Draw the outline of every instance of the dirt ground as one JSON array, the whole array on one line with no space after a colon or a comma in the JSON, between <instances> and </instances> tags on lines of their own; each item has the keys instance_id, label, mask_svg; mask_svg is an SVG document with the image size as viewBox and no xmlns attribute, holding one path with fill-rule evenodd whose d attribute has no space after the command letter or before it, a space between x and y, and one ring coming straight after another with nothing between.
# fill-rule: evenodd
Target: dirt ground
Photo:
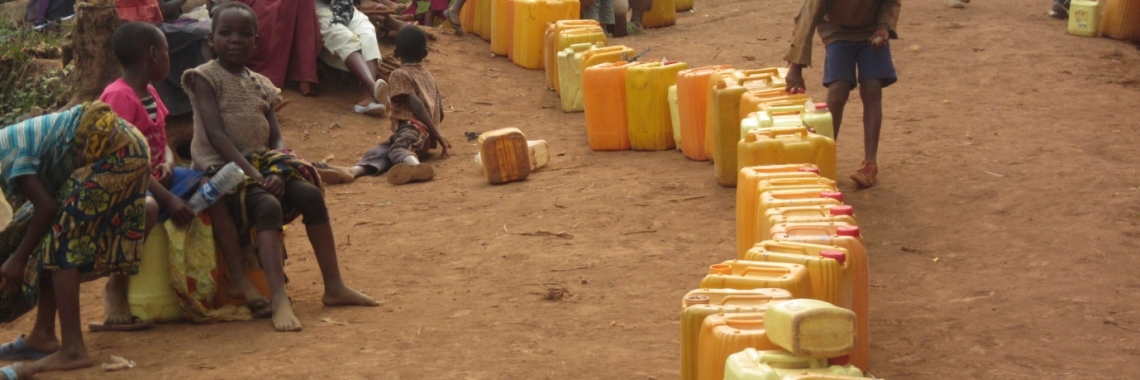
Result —
<instances>
[{"instance_id":1,"label":"dirt ground","mask_svg":"<svg viewBox=\"0 0 1140 380\"><path fill-rule=\"evenodd\" d=\"M678 379L680 296L698 285L708 265L734 257L734 190L716 186L709 163L689 161L677 152L592 152L586 144L583 114L562 114L554 93L543 88L543 72L524 70L490 54L487 42L441 34L427 63L445 93L448 113L442 130L455 146L453 157L436 161L438 178L429 183L392 188L380 177L327 188L343 271L349 283L384 301L380 308L322 308L319 272L299 222L288 235L290 290L305 331L275 334L267 320L211 325L165 324L144 333L86 333L89 348L100 362L113 353L137 361L138 368L110 374L95 367L41 378L534 379ZM872 373L886 379L1140 379L1140 324L1138 267L1140 263L1140 161L1136 119L1140 119L1140 51L1125 42L1067 36L1064 23L1045 16L1048 0L981 1L953 11L938 0L907 1L892 49L901 81L886 90L880 185L856 193L846 176L861 160L861 103L853 95L839 145L841 182L863 228L872 264ZM698 66L729 63L745 69L781 65L799 1L755 2L714 0L698 2L696 12L680 14L677 26L614 42L653 50L646 59L666 57ZM347 112L357 95L334 79L326 79L319 98L286 93L294 102L281 114L287 143L312 160L333 153L345 165L387 135L386 124ZM472 158L477 148L462 133L518 126L532 139L547 139L553 151L552 163L525 182L499 186L486 185ZM83 285L83 320L101 319L101 281ZM809 95L823 99L820 66L808 70ZM6 340L30 328L32 314L2 328ZM546 284L566 287L561 301L544 300Z\"/></svg>"}]
</instances>

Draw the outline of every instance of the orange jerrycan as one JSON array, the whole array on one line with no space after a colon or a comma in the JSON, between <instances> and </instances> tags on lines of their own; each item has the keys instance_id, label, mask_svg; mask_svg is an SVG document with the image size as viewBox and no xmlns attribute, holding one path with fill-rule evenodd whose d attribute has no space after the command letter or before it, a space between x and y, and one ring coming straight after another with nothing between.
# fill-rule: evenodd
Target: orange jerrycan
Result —
<instances>
[{"instance_id":1,"label":"orange jerrycan","mask_svg":"<svg viewBox=\"0 0 1140 380\"><path fill-rule=\"evenodd\" d=\"M1140 3L1133 0L1106 0L1104 5L1100 22L1100 33L1107 37L1115 39L1135 41L1140 41Z\"/></svg>"},{"instance_id":2,"label":"orange jerrycan","mask_svg":"<svg viewBox=\"0 0 1140 380\"><path fill-rule=\"evenodd\" d=\"M563 50L573 45L586 43L596 47L604 47L607 42L604 30L599 26L585 26L572 29L567 29L556 34L554 43L558 48ZM555 64L553 70L556 91L561 91L561 83L557 80L559 77L557 64Z\"/></svg>"},{"instance_id":3,"label":"orange jerrycan","mask_svg":"<svg viewBox=\"0 0 1140 380\"><path fill-rule=\"evenodd\" d=\"M543 69L543 38L546 25L560 20L577 19L580 13L578 0L515 0L513 36L512 42L514 50L512 61L523 68L530 69Z\"/></svg>"},{"instance_id":4,"label":"orange jerrycan","mask_svg":"<svg viewBox=\"0 0 1140 380\"><path fill-rule=\"evenodd\" d=\"M836 157L835 140L821 135L810 133L806 127L777 127L752 130L742 139L738 143L738 164L741 168L751 166L782 164L799 164L808 163L818 165L821 175L834 180L836 176Z\"/></svg>"},{"instance_id":5,"label":"orange jerrycan","mask_svg":"<svg viewBox=\"0 0 1140 380\"><path fill-rule=\"evenodd\" d=\"M489 184L500 184L525 180L530 172L530 150L526 139L522 132L516 128L505 128L484 133L478 139L484 172Z\"/></svg>"},{"instance_id":6,"label":"orange jerrycan","mask_svg":"<svg viewBox=\"0 0 1140 380\"><path fill-rule=\"evenodd\" d=\"M793 264L736 260L731 260L709 266L709 273L701 282L701 288L755 289L760 288L778 288L788 290L795 299L809 296L811 289L807 277L806 269L801 265Z\"/></svg>"},{"instance_id":7,"label":"orange jerrycan","mask_svg":"<svg viewBox=\"0 0 1140 380\"><path fill-rule=\"evenodd\" d=\"M740 170L738 177L738 184L736 194L737 253L739 259L758 240L753 237L756 230L757 202L759 194L756 190L760 181L769 178L819 178L818 169L814 165L807 164L803 165L782 165L747 167Z\"/></svg>"},{"instance_id":8,"label":"orange jerrycan","mask_svg":"<svg viewBox=\"0 0 1140 380\"><path fill-rule=\"evenodd\" d=\"M483 40L487 41L491 40L493 26L492 21L492 5L495 0L483 0L477 2L474 18L475 18L476 32Z\"/></svg>"},{"instance_id":9,"label":"orange jerrycan","mask_svg":"<svg viewBox=\"0 0 1140 380\"><path fill-rule=\"evenodd\" d=\"M694 4L694 0L675 0L675 6L676 12L684 12L692 10Z\"/></svg>"},{"instance_id":10,"label":"orange jerrycan","mask_svg":"<svg viewBox=\"0 0 1140 380\"><path fill-rule=\"evenodd\" d=\"M869 306L859 300L869 299L869 261L858 226L795 224L789 224L785 229L785 233L780 236L776 236L773 240L784 242L799 242L839 247L848 250L847 265L854 265L853 311L859 316L858 335L860 339L859 343L851 354L849 360L851 364L864 370L868 369L869 353ZM844 362L841 358L832 362Z\"/></svg>"},{"instance_id":11,"label":"orange jerrycan","mask_svg":"<svg viewBox=\"0 0 1140 380\"><path fill-rule=\"evenodd\" d=\"M682 142L680 132L680 124L676 85L671 85L668 90L668 98L670 113L671 124L673 132L674 141L677 149L680 150L682 146Z\"/></svg>"},{"instance_id":12,"label":"orange jerrycan","mask_svg":"<svg viewBox=\"0 0 1140 380\"><path fill-rule=\"evenodd\" d=\"M544 66L547 82L547 87L557 89L557 53L559 53L570 46L559 46L558 41L559 34L563 31L580 28L585 28L593 26L601 26L594 20L561 20L547 25L544 34Z\"/></svg>"},{"instance_id":13,"label":"orange jerrycan","mask_svg":"<svg viewBox=\"0 0 1140 380\"><path fill-rule=\"evenodd\" d=\"M631 146L632 150L653 151L665 150L675 148L672 132L671 116L668 101L668 88L676 83L677 72L687 68L688 64L681 62L653 62L628 68L626 81L627 111Z\"/></svg>"},{"instance_id":14,"label":"orange jerrycan","mask_svg":"<svg viewBox=\"0 0 1140 380\"><path fill-rule=\"evenodd\" d=\"M584 101L581 59L582 55L587 51L600 46L588 44L576 44L569 47L558 54L557 63L559 67L558 78L560 85L560 102L563 112L580 112L584 110Z\"/></svg>"},{"instance_id":15,"label":"orange jerrycan","mask_svg":"<svg viewBox=\"0 0 1140 380\"><path fill-rule=\"evenodd\" d=\"M769 288L747 290L727 289L700 289L691 291L684 296L682 301L681 334L681 359L682 365L681 380L693 380L697 378L697 366L698 366L700 334L703 322L708 316L745 313L763 313L769 304L783 300L791 300L791 295L786 290Z\"/></svg>"},{"instance_id":16,"label":"orange jerrycan","mask_svg":"<svg viewBox=\"0 0 1140 380\"><path fill-rule=\"evenodd\" d=\"M742 313L738 314L720 314L708 316L703 323L700 335L697 375L697 380L717 380L724 379L725 363L730 355L748 348L753 348L761 350L774 350L780 348L769 340L765 327L764 314L760 313Z\"/></svg>"},{"instance_id":17,"label":"orange jerrycan","mask_svg":"<svg viewBox=\"0 0 1140 380\"><path fill-rule=\"evenodd\" d=\"M679 72L677 79L677 97L679 122L681 130L681 150L686 157L697 161L704 161L709 159L705 146L705 139L706 117L710 87L707 81L713 72L732 70L732 65L722 65L689 69Z\"/></svg>"},{"instance_id":18,"label":"orange jerrycan","mask_svg":"<svg viewBox=\"0 0 1140 380\"><path fill-rule=\"evenodd\" d=\"M462 25L462 30L464 33L473 34L477 32L476 17L476 11L478 6L477 3L481 0L470 0L465 2L460 12L460 21Z\"/></svg>"},{"instance_id":19,"label":"orange jerrycan","mask_svg":"<svg viewBox=\"0 0 1140 380\"><path fill-rule=\"evenodd\" d=\"M653 0L651 9L643 14L642 26L645 28L655 28L671 26L675 24L676 20L676 7L675 0Z\"/></svg>"},{"instance_id":20,"label":"orange jerrycan","mask_svg":"<svg viewBox=\"0 0 1140 380\"><path fill-rule=\"evenodd\" d=\"M857 225L852 206L848 205L824 205L822 206L811 206L789 207L768 209L760 220L757 231L768 231L769 237L773 227L780 224L830 222L834 223L841 222L850 225Z\"/></svg>"},{"instance_id":21,"label":"orange jerrycan","mask_svg":"<svg viewBox=\"0 0 1140 380\"><path fill-rule=\"evenodd\" d=\"M736 80L729 77L717 82L712 94L712 102L708 111L710 119L709 127L712 131L713 145L713 156L715 175L719 184L723 186L732 187L736 185L736 176L740 167L737 163L737 144L740 140L739 131L739 103L741 95L751 88L759 89L769 87L774 83L773 75L765 73L753 76L747 76Z\"/></svg>"},{"instance_id":22,"label":"orange jerrycan","mask_svg":"<svg viewBox=\"0 0 1140 380\"><path fill-rule=\"evenodd\" d=\"M745 260L751 261L778 262L803 265L807 270L811 286L811 294L809 298L825 301L842 307L851 308L851 290L853 278L853 265L846 265L847 251L836 247L794 242L779 242L770 240L758 243L745 253Z\"/></svg>"},{"instance_id":23,"label":"orange jerrycan","mask_svg":"<svg viewBox=\"0 0 1140 380\"><path fill-rule=\"evenodd\" d=\"M583 75L583 83L584 103L588 143L591 149L597 151L630 150L626 103L626 80L627 68L640 63L619 62L605 63L586 68Z\"/></svg>"},{"instance_id":24,"label":"orange jerrycan","mask_svg":"<svg viewBox=\"0 0 1140 380\"><path fill-rule=\"evenodd\" d=\"M513 5L514 0L489 0L492 2L491 15L491 40L490 42L492 53L499 56L508 56L511 45L512 47L513 29L514 23L513 16L510 12Z\"/></svg>"},{"instance_id":25,"label":"orange jerrycan","mask_svg":"<svg viewBox=\"0 0 1140 380\"><path fill-rule=\"evenodd\" d=\"M798 356L784 350L757 350L753 348L748 348L740 352L732 354L726 359L724 380L779 380L802 379L863 379L863 372L854 366L846 365L829 365L827 360ZM823 376L821 377L803 377L805 376Z\"/></svg>"}]
</instances>

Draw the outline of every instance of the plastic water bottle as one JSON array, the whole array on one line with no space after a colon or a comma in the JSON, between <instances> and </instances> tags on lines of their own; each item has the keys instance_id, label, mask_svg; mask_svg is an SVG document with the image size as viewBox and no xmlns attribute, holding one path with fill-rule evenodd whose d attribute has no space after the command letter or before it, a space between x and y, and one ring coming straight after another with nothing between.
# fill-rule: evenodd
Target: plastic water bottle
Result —
<instances>
[{"instance_id":1,"label":"plastic water bottle","mask_svg":"<svg viewBox=\"0 0 1140 380\"><path fill-rule=\"evenodd\" d=\"M195 213L199 213L213 204L223 195L231 190L243 181L246 177L244 172L235 163L231 162L218 171L207 183L202 185L189 201L189 206Z\"/></svg>"}]
</instances>

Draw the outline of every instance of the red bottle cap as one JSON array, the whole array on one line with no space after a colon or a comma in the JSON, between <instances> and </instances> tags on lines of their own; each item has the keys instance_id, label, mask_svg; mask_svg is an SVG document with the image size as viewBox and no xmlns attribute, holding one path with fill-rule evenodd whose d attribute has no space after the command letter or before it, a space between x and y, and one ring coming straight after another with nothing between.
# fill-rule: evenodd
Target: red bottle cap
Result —
<instances>
[{"instance_id":1,"label":"red bottle cap","mask_svg":"<svg viewBox=\"0 0 1140 380\"><path fill-rule=\"evenodd\" d=\"M820 193L820 197L823 198L827 198L834 199L840 202L844 201L843 200L843 195L841 192L835 191L824 191Z\"/></svg>"},{"instance_id":2,"label":"red bottle cap","mask_svg":"<svg viewBox=\"0 0 1140 380\"><path fill-rule=\"evenodd\" d=\"M853 211L853 207L849 205L835 205L830 208L830 215L835 216L842 216L840 215L852 216L854 215Z\"/></svg>"},{"instance_id":3,"label":"red bottle cap","mask_svg":"<svg viewBox=\"0 0 1140 380\"><path fill-rule=\"evenodd\" d=\"M842 251L830 250L821 250L820 253L820 257L833 259L837 261L842 266L845 262L846 258L846 254Z\"/></svg>"},{"instance_id":4,"label":"red bottle cap","mask_svg":"<svg viewBox=\"0 0 1140 380\"><path fill-rule=\"evenodd\" d=\"M804 167L800 167L796 170L799 172L805 172L809 173L820 174L820 172L818 168L817 167L813 167L803 166Z\"/></svg>"},{"instance_id":5,"label":"red bottle cap","mask_svg":"<svg viewBox=\"0 0 1140 380\"><path fill-rule=\"evenodd\" d=\"M839 236L860 237L860 231L859 227L855 226L841 226L836 228L836 234Z\"/></svg>"},{"instance_id":6,"label":"red bottle cap","mask_svg":"<svg viewBox=\"0 0 1140 380\"><path fill-rule=\"evenodd\" d=\"M821 112L819 113L828 112L828 108L827 103L816 103L814 104L815 108L815 112Z\"/></svg>"},{"instance_id":7,"label":"red bottle cap","mask_svg":"<svg viewBox=\"0 0 1140 380\"><path fill-rule=\"evenodd\" d=\"M840 357L830 358L828 360L828 364L831 365L849 365L850 361L850 359L849 355L845 355Z\"/></svg>"}]
</instances>

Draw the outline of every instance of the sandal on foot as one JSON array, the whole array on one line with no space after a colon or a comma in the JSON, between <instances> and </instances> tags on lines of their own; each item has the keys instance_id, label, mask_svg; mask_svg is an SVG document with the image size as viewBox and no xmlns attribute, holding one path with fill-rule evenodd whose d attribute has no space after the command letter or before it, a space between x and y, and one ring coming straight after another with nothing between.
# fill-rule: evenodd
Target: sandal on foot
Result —
<instances>
[{"instance_id":1,"label":"sandal on foot","mask_svg":"<svg viewBox=\"0 0 1140 380\"><path fill-rule=\"evenodd\" d=\"M381 105L387 104L390 101L389 96L389 90L387 82L382 79L377 79L373 87L373 94L375 102Z\"/></svg>"},{"instance_id":2,"label":"sandal on foot","mask_svg":"<svg viewBox=\"0 0 1140 380\"><path fill-rule=\"evenodd\" d=\"M0 368L0 375L3 379L8 380L20 380L19 373L27 369L27 365L22 363L16 363ZM26 378L30 379L31 375Z\"/></svg>"},{"instance_id":3,"label":"sandal on foot","mask_svg":"<svg viewBox=\"0 0 1140 380\"><path fill-rule=\"evenodd\" d=\"M248 302L245 306L250 309L252 317L258 319L268 318L272 316L272 310L270 302L268 300L259 298Z\"/></svg>"},{"instance_id":4,"label":"sandal on foot","mask_svg":"<svg viewBox=\"0 0 1140 380\"><path fill-rule=\"evenodd\" d=\"M90 332L99 332L114 331L125 332L143 330L154 326L154 321L144 321L140 318L132 315L130 323L122 324L113 324L106 321L102 323L89 323L88 327Z\"/></svg>"},{"instance_id":5,"label":"sandal on foot","mask_svg":"<svg viewBox=\"0 0 1140 380\"><path fill-rule=\"evenodd\" d=\"M25 338L27 336L22 334L11 342L0 345L0 360L10 361L27 360L37 360L52 354L52 352L40 351L35 350L30 347Z\"/></svg>"},{"instance_id":6,"label":"sandal on foot","mask_svg":"<svg viewBox=\"0 0 1140 380\"><path fill-rule=\"evenodd\" d=\"M872 187L877 181L878 169L876 163L873 162L863 161L861 168L850 175L850 179L856 183L857 187L863 189Z\"/></svg>"},{"instance_id":7,"label":"sandal on foot","mask_svg":"<svg viewBox=\"0 0 1140 380\"><path fill-rule=\"evenodd\" d=\"M458 16L453 16L453 12L450 8L444 11L444 15L449 23L450 23L456 34L456 35L460 36L464 35Z\"/></svg>"},{"instance_id":8,"label":"sandal on foot","mask_svg":"<svg viewBox=\"0 0 1140 380\"><path fill-rule=\"evenodd\" d=\"M388 182L393 185L402 185L412 182L429 181L434 178L434 168L430 165L424 164L413 165L402 163L393 166L388 172L386 177Z\"/></svg>"}]
</instances>

